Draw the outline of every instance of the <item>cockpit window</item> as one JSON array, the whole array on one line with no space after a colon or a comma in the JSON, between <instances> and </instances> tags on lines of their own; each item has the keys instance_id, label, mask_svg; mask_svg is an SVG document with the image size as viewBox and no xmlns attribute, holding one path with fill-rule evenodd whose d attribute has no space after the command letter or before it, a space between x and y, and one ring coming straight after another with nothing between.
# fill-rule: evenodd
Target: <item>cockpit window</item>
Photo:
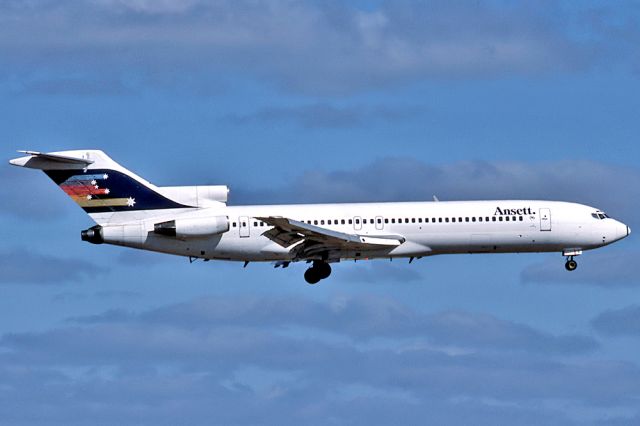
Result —
<instances>
[{"instance_id":1,"label":"cockpit window","mask_svg":"<svg viewBox=\"0 0 640 426\"><path fill-rule=\"evenodd\" d=\"M609 217L606 213L600 212L594 212L596 213L592 213L591 216L596 219L601 220Z\"/></svg>"}]
</instances>

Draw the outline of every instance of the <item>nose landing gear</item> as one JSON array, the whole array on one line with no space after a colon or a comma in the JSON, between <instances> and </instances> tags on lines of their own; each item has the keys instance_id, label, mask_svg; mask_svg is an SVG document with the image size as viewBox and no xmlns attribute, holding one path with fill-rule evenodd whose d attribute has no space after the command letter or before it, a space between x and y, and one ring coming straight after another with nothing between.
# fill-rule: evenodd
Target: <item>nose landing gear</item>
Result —
<instances>
[{"instance_id":1,"label":"nose landing gear","mask_svg":"<svg viewBox=\"0 0 640 426\"><path fill-rule=\"evenodd\" d=\"M331 266L327 262L321 261L314 261L313 266L305 271L304 277L307 283L312 284L316 284L321 280L329 277L331 273Z\"/></svg>"},{"instance_id":2,"label":"nose landing gear","mask_svg":"<svg viewBox=\"0 0 640 426\"><path fill-rule=\"evenodd\" d=\"M562 253L566 258L567 260L565 264L565 269L568 271L572 271L576 270L578 265L576 261L574 260L574 256L578 256L582 254L582 250L580 249L565 249Z\"/></svg>"}]
</instances>

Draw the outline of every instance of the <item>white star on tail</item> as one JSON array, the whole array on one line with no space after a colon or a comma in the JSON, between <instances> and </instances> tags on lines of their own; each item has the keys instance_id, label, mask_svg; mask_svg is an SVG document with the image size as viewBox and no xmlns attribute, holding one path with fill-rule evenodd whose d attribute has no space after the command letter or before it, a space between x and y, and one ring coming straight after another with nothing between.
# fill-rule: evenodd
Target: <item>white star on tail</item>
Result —
<instances>
[{"instance_id":1,"label":"white star on tail","mask_svg":"<svg viewBox=\"0 0 640 426\"><path fill-rule=\"evenodd\" d=\"M108 179L109 175L108 177L108 174L104 174L103 177L103 179L106 179L104 180Z\"/></svg>"},{"instance_id":2,"label":"white star on tail","mask_svg":"<svg viewBox=\"0 0 640 426\"><path fill-rule=\"evenodd\" d=\"M134 203L136 203L134 198L130 197L127 200L127 206L132 207L136 204Z\"/></svg>"}]
</instances>

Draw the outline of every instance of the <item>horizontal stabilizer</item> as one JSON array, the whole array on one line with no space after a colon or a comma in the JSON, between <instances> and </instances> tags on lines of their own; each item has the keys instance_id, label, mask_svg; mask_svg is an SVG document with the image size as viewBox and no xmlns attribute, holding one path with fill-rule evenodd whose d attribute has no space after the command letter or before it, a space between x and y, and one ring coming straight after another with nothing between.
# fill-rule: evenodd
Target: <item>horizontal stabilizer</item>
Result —
<instances>
[{"instance_id":1,"label":"horizontal stabilizer","mask_svg":"<svg viewBox=\"0 0 640 426\"><path fill-rule=\"evenodd\" d=\"M17 152L28 154L28 156L18 158L10 160L10 164L17 166L45 170L76 169L81 169L91 165L95 161L84 158L73 157L51 153L43 153L35 151L25 151L21 150Z\"/></svg>"}]
</instances>

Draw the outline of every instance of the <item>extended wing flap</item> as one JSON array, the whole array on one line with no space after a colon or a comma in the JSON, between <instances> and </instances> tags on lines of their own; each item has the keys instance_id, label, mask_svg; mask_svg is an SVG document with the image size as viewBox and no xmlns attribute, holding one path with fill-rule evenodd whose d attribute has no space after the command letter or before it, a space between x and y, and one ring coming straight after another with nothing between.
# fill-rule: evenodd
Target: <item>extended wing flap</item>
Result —
<instances>
[{"instance_id":1,"label":"extended wing flap","mask_svg":"<svg viewBox=\"0 0 640 426\"><path fill-rule=\"evenodd\" d=\"M396 235L390 236L363 236L355 234L350 234L329 229L282 217L257 217L257 219L275 227L262 234L285 248L304 240L317 243L328 248L363 249L377 249L387 247L391 248L398 246L404 242L404 238ZM315 250L318 250L317 244Z\"/></svg>"}]
</instances>

